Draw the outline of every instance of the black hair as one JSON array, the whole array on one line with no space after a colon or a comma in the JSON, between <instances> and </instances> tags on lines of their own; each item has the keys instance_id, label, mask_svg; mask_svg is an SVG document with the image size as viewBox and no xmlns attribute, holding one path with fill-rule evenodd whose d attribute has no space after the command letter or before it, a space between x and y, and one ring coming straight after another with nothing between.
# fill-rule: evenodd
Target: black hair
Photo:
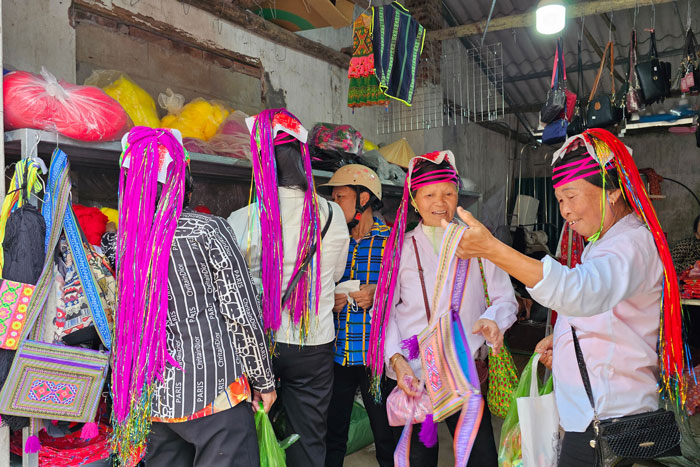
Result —
<instances>
[{"instance_id":1,"label":"black hair","mask_svg":"<svg viewBox=\"0 0 700 467\"><path fill-rule=\"evenodd\" d=\"M699 222L700 224L700 215L698 215L695 219L693 225L693 232L694 234L697 233Z\"/></svg>"},{"instance_id":2,"label":"black hair","mask_svg":"<svg viewBox=\"0 0 700 467\"><path fill-rule=\"evenodd\" d=\"M275 146L275 157L277 169L278 186L283 187L296 188L305 191L308 189L308 184L301 154L301 143L297 140Z\"/></svg>"},{"instance_id":3,"label":"black hair","mask_svg":"<svg viewBox=\"0 0 700 467\"><path fill-rule=\"evenodd\" d=\"M379 211L384 206L381 200L375 196L373 192L366 187L361 185L350 185L355 189L357 198L355 203L359 203L360 199L360 195L365 192L369 194L370 198L369 199L368 206L372 208L373 211Z\"/></svg>"},{"instance_id":4,"label":"black hair","mask_svg":"<svg viewBox=\"0 0 700 467\"><path fill-rule=\"evenodd\" d=\"M190 196L194 190L194 182L189 165L187 165L185 175L185 193L183 199L183 208L187 208L189 204L190 200Z\"/></svg>"}]
</instances>

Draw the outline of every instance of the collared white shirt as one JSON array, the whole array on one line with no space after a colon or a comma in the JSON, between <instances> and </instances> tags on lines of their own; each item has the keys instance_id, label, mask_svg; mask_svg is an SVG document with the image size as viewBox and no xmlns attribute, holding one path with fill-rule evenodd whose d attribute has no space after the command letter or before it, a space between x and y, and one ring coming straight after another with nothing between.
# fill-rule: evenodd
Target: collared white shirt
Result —
<instances>
[{"instance_id":1,"label":"collared white shirt","mask_svg":"<svg viewBox=\"0 0 700 467\"><path fill-rule=\"evenodd\" d=\"M412 232L406 233L402 249L397 282L393 300L394 304L390 314L385 337L385 351L386 373L389 378L396 379L396 375L388 360L396 353L400 353L407 357L407 353L401 347L401 342L423 331L428 325L419 273L412 239L415 238L424 274L425 286L429 305L432 305L439 259L430 240L423 231L421 222ZM503 333L516 321L517 305L509 276L502 270L486 259L482 260L491 304L487 309L481 274L476 259L470 261L468 277L465 286L460 315L470 349L474 355L485 343L484 336L471 333L472 326L480 318L492 319ZM408 361L416 377L420 379L422 374L421 360L419 359Z\"/></svg>"},{"instance_id":2,"label":"collared white shirt","mask_svg":"<svg viewBox=\"0 0 700 467\"><path fill-rule=\"evenodd\" d=\"M333 207L333 216L328 230L321 243L321 291L317 316L311 311L308 335L304 345L321 345L334 341L335 335L332 313L335 283L341 279L344 272L349 244L349 234L342 209L335 203L319 199L319 207L321 215L321 226L323 227L328 217L328 206ZM279 187L279 196L284 255L282 296L292 275L297 257L297 249L302 218L304 192L297 189ZM260 225L257 202L233 212L227 220L232 227L241 250L249 263L250 272L259 290L261 286L261 240ZM299 328L294 324L287 311L283 311L281 317L281 325L275 336L277 342L292 344L300 343Z\"/></svg>"},{"instance_id":3,"label":"collared white shirt","mask_svg":"<svg viewBox=\"0 0 700 467\"><path fill-rule=\"evenodd\" d=\"M586 394L577 364L570 326L575 327L589 375L596 407L600 420L650 411L658 408L657 380L658 376L658 358L656 350L659 330L659 318L663 273L661 260L651 234L647 228L633 213L616 222L598 241L586 245L582 257L582 262L571 270L549 257L544 258L543 279L528 291L534 299L543 305L557 310L560 316L554 328L553 359L554 386L561 426L567 431L584 432L593 418L593 412Z\"/></svg>"}]
</instances>

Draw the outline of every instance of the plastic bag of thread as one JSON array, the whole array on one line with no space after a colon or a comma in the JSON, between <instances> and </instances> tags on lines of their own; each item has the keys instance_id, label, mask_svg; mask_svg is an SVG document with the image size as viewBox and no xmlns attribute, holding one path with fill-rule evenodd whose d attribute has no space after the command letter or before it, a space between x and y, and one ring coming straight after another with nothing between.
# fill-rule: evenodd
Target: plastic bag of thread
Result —
<instances>
[{"instance_id":1,"label":"plastic bag of thread","mask_svg":"<svg viewBox=\"0 0 700 467\"><path fill-rule=\"evenodd\" d=\"M142 88L137 84L127 75L117 70L95 70L84 82L85 85L94 86L101 88L110 96L119 102L126 112L135 126L145 126L153 128L157 128L160 123L154 99Z\"/></svg>"},{"instance_id":2,"label":"plastic bag of thread","mask_svg":"<svg viewBox=\"0 0 700 467\"><path fill-rule=\"evenodd\" d=\"M120 138L129 127L129 120L126 112L118 102L97 87L76 85L57 79L43 67L41 73L37 74L21 71L11 72L4 76L4 125L9 129L30 128L56 132L68 137L84 141L110 141Z\"/></svg>"},{"instance_id":3,"label":"plastic bag of thread","mask_svg":"<svg viewBox=\"0 0 700 467\"><path fill-rule=\"evenodd\" d=\"M183 138L196 138L207 141L215 135L219 127L230 113L223 104L215 101L209 101L199 98L193 100L178 109L179 102L184 102L184 98L168 89L165 94L161 93L158 100L160 105L170 113L161 119L160 127L176 129L181 131Z\"/></svg>"},{"instance_id":4,"label":"plastic bag of thread","mask_svg":"<svg viewBox=\"0 0 700 467\"><path fill-rule=\"evenodd\" d=\"M309 144L324 151L334 151L361 156L364 148L364 140L362 134L351 126L346 124L317 123L312 130Z\"/></svg>"}]
</instances>

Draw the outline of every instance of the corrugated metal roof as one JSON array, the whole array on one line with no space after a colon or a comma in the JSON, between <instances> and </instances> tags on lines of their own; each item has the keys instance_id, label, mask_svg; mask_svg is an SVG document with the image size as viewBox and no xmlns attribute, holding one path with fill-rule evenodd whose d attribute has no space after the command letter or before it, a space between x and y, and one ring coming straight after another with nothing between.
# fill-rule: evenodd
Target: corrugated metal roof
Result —
<instances>
[{"instance_id":1,"label":"corrugated metal roof","mask_svg":"<svg viewBox=\"0 0 700 467\"><path fill-rule=\"evenodd\" d=\"M674 72L678 69L681 59L680 50L684 47L688 5L691 4L691 23L700 38L700 2L680 0L676 3L668 3L655 6L655 16L650 6L607 13L614 27L612 31L603 15L586 16L583 20L583 24L600 48L604 49L609 37L615 42L614 57L628 57L631 30L636 26L638 38L638 52L640 60L649 50L650 42L649 33L643 29L650 28L654 17L658 52L665 60L671 62ZM531 107L544 101L549 85L557 36L543 36L533 27L487 32L484 44L499 42L503 44L504 64L504 89L515 107ZM561 34L564 40L566 67L575 67L577 62L577 41L582 37L583 93L587 98L595 78L600 59L594 48L582 34L581 19L567 19L567 26ZM461 25L487 19L493 0L443 0L446 17ZM505 16L533 11L537 2L532 0L496 0L493 17ZM523 114L531 128L536 128L538 123L538 113L529 111ZM659 104L651 110L660 110L662 105L668 108L673 107L678 99L669 99L664 104ZM567 76L573 90L580 86L576 74ZM627 72L627 64L616 64L615 69L623 78ZM604 90L610 90L609 75L604 74ZM481 36L470 36L471 42L479 44ZM569 4L581 2L569 0ZM622 84L618 81L614 84L618 87Z\"/></svg>"}]
</instances>

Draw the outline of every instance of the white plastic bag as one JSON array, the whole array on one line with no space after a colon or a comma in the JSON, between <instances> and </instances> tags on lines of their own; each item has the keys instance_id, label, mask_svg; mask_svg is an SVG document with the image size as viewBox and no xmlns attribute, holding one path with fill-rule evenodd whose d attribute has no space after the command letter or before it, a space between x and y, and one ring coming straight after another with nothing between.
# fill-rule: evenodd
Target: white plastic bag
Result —
<instances>
[{"instance_id":1,"label":"white plastic bag","mask_svg":"<svg viewBox=\"0 0 700 467\"><path fill-rule=\"evenodd\" d=\"M518 397L516 401L521 433L522 458L524 467L557 467L561 440L559 430L559 417L553 392L540 396L538 385L537 368L540 355L536 354L531 369L530 397Z\"/></svg>"}]
</instances>

